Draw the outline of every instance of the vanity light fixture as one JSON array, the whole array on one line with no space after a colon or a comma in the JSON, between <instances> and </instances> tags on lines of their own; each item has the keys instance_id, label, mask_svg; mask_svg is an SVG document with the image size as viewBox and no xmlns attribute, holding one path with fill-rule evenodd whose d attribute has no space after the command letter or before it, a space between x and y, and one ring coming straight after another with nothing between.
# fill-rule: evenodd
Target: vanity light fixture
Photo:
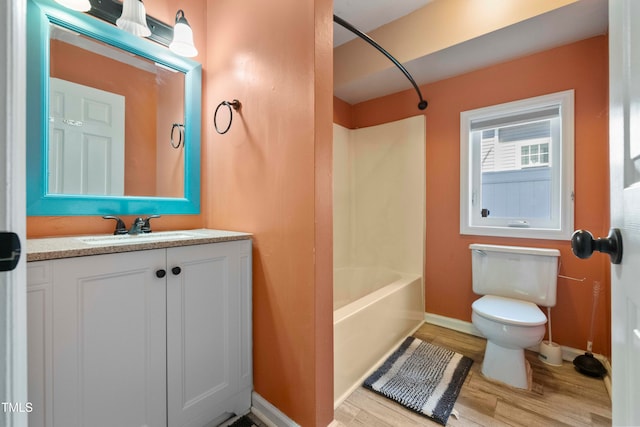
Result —
<instances>
[{"instance_id":1,"label":"vanity light fixture","mask_svg":"<svg viewBox=\"0 0 640 427\"><path fill-rule=\"evenodd\" d=\"M151 31L147 25L145 8L142 0L124 0L123 4L122 15L116 21L116 26L123 30L140 37L147 37L151 35Z\"/></svg>"},{"instance_id":2,"label":"vanity light fixture","mask_svg":"<svg viewBox=\"0 0 640 427\"><path fill-rule=\"evenodd\" d=\"M126 0L122 3L115 0L87 0L92 4L88 14L95 16L137 36L146 37L168 48L173 52L184 57L195 57L198 53L193 41L193 33L184 15L183 9L176 12L175 24L173 28L169 25L151 16L147 16L142 0ZM55 0L62 2L72 1L76 2L85 0ZM144 32L138 31L144 28Z\"/></svg>"},{"instance_id":3,"label":"vanity light fixture","mask_svg":"<svg viewBox=\"0 0 640 427\"><path fill-rule=\"evenodd\" d=\"M197 56L198 52L194 45L193 38L193 32L186 19L183 10L178 10L176 14L175 25L173 31L173 39L169 46L170 50L179 55L186 57L192 57Z\"/></svg>"},{"instance_id":4,"label":"vanity light fixture","mask_svg":"<svg viewBox=\"0 0 640 427\"><path fill-rule=\"evenodd\" d=\"M56 0L56 2L70 9L82 12L86 12L91 9L91 5L89 0Z\"/></svg>"}]
</instances>

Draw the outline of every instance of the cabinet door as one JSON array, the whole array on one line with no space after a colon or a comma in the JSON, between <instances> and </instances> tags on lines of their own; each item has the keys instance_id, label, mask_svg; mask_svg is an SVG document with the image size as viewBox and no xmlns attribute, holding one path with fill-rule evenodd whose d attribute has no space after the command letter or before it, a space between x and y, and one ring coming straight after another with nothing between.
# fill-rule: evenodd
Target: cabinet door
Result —
<instances>
[{"instance_id":1,"label":"cabinet door","mask_svg":"<svg viewBox=\"0 0 640 427\"><path fill-rule=\"evenodd\" d=\"M52 301L53 287L51 269L51 261L42 261L27 263L27 316L28 374L28 401L31 402L33 411L28 414L29 427L49 427L53 426L52 411L52 348Z\"/></svg>"},{"instance_id":2,"label":"cabinet door","mask_svg":"<svg viewBox=\"0 0 640 427\"><path fill-rule=\"evenodd\" d=\"M53 415L55 427L166 426L166 279L156 277L156 271L165 268L165 250L143 251L57 260L52 263L54 281L53 304Z\"/></svg>"},{"instance_id":3,"label":"cabinet door","mask_svg":"<svg viewBox=\"0 0 640 427\"><path fill-rule=\"evenodd\" d=\"M249 409L251 381L250 330L250 284L250 241L237 241L168 249L167 258L168 275L167 288L167 336L168 416L169 426L202 426L220 418L224 414ZM171 270L178 266L181 271L177 275ZM246 391L241 387L249 385Z\"/></svg>"}]
</instances>

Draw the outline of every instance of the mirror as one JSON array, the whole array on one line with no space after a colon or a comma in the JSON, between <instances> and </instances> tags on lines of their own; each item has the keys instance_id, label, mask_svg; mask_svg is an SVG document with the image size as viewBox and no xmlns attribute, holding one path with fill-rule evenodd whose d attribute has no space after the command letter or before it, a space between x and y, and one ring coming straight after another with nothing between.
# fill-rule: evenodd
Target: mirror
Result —
<instances>
[{"instance_id":1,"label":"mirror","mask_svg":"<svg viewBox=\"0 0 640 427\"><path fill-rule=\"evenodd\" d=\"M175 214L199 213L201 66L196 62L176 56L164 47L122 31L107 23L87 15L62 8L49 0L28 0L28 37L27 108L30 119L27 134L28 215Z\"/></svg>"},{"instance_id":2,"label":"mirror","mask_svg":"<svg viewBox=\"0 0 640 427\"><path fill-rule=\"evenodd\" d=\"M49 28L50 40L49 99L48 194L84 194L95 195L184 197L182 126L184 122L184 73L125 52L52 23Z\"/></svg>"}]
</instances>

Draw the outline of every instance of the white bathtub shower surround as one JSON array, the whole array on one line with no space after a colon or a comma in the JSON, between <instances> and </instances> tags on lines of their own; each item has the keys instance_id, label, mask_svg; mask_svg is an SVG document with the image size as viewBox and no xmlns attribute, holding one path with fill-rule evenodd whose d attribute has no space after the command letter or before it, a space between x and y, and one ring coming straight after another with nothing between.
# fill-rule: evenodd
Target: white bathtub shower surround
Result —
<instances>
[{"instance_id":1,"label":"white bathtub shower surround","mask_svg":"<svg viewBox=\"0 0 640 427\"><path fill-rule=\"evenodd\" d=\"M354 267L350 268L345 267L334 269L334 311L350 303L360 299L372 293L385 286L395 282L402 278L401 274L387 269L374 267L368 268L362 267L358 268Z\"/></svg>"},{"instance_id":2,"label":"white bathtub shower surround","mask_svg":"<svg viewBox=\"0 0 640 427\"><path fill-rule=\"evenodd\" d=\"M377 126L353 130L334 125L334 401L336 406L343 400L410 334L422 323L424 316L423 272L425 233L425 118L422 115Z\"/></svg>"},{"instance_id":3,"label":"white bathtub shower surround","mask_svg":"<svg viewBox=\"0 0 640 427\"><path fill-rule=\"evenodd\" d=\"M350 130L334 124L334 146L333 150L334 176L334 268L371 266L387 268L391 270L422 275L424 258L425 200L425 116L417 116L402 120L372 127Z\"/></svg>"},{"instance_id":4,"label":"white bathtub shower surround","mask_svg":"<svg viewBox=\"0 0 640 427\"><path fill-rule=\"evenodd\" d=\"M396 280L334 311L334 403L336 407L356 388L360 386L365 378L372 373L405 338L412 333L422 324L424 317L423 284L421 275L398 274Z\"/></svg>"}]
</instances>

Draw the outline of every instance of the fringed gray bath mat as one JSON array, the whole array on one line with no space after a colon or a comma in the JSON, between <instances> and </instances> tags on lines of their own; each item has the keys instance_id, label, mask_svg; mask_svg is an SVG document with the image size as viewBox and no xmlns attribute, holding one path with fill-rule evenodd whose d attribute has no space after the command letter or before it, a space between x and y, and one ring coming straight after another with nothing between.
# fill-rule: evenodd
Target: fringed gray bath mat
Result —
<instances>
[{"instance_id":1,"label":"fringed gray bath mat","mask_svg":"<svg viewBox=\"0 0 640 427\"><path fill-rule=\"evenodd\" d=\"M472 364L473 360L456 352L425 342L413 337L408 337L402 344L364 383L364 387L393 400L410 409L445 425L451 413L462 386Z\"/></svg>"}]
</instances>

